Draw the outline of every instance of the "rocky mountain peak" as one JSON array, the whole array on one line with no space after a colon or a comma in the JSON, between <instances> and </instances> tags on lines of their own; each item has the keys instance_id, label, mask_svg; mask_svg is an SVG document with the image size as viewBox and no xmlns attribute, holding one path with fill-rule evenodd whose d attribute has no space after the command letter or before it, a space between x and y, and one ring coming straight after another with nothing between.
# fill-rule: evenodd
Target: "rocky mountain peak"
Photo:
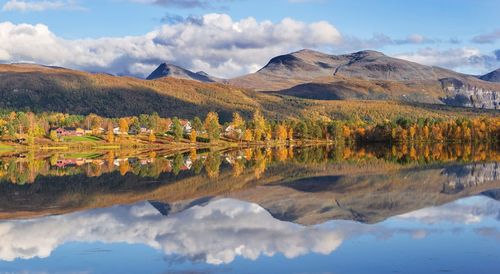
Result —
<instances>
[{"instance_id":1,"label":"rocky mountain peak","mask_svg":"<svg viewBox=\"0 0 500 274\"><path fill-rule=\"evenodd\" d=\"M191 71L175 65L166 63L162 63L145 79L149 80L153 80L168 77L183 79L193 80L203 82L216 82L215 78L202 71L195 73Z\"/></svg>"},{"instance_id":2,"label":"rocky mountain peak","mask_svg":"<svg viewBox=\"0 0 500 274\"><path fill-rule=\"evenodd\" d=\"M484 75L479 77L482 80L492 82L500 82L500 68Z\"/></svg>"}]
</instances>

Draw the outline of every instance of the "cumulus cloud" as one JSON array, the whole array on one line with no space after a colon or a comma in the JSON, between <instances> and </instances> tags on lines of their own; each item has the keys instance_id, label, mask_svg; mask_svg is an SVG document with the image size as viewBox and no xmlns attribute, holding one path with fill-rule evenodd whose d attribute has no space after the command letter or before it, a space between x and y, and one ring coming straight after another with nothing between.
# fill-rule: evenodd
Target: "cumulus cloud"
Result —
<instances>
[{"instance_id":1,"label":"cumulus cloud","mask_svg":"<svg viewBox=\"0 0 500 274\"><path fill-rule=\"evenodd\" d=\"M89 242L143 244L162 251L167 255L176 255L195 261L199 260L211 264L224 264L232 262L237 256L254 260L263 255L270 256L280 253L289 258L295 257L312 252L326 254L333 252L342 242L342 236L338 231L312 227L305 227L274 219L270 214L258 205L230 199L224 199L212 202L205 206L196 206L180 213L166 217L162 215L147 202L131 206L121 206L108 209L100 209L61 216L53 216L30 220L20 220L0 223L0 260L11 261L18 258L27 259L38 257L43 258L48 257L54 249L65 243L74 241Z\"/></svg>"},{"instance_id":2,"label":"cumulus cloud","mask_svg":"<svg viewBox=\"0 0 500 274\"><path fill-rule=\"evenodd\" d=\"M410 219L417 220L424 223L431 224L446 222L452 223L467 224L479 223L486 217L494 219L500 214L500 205L497 201L482 197L475 197L437 207L432 207L401 215L396 218L401 219Z\"/></svg>"},{"instance_id":3,"label":"cumulus cloud","mask_svg":"<svg viewBox=\"0 0 500 274\"><path fill-rule=\"evenodd\" d=\"M342 35L333 25L325 21L307 23L290 18L286 18L278 22L258 21L252 17L236 20L225 14L212 13L201 16L193 16L183 17L168 13L162 20L165 24L150 32L140 36L108 37L93 39L65 39L58 36L45 25L15 24L8 22L0 23L0 62L8 63L17 62L30 62L98 72L145 77L163 62L172 63L194 71L205 71L212 75L224 78L230 78L256 71L268 62L270 58L292 51L307 48L330 52L347 52L365 49L377 49L392 45L416 44L420 45L441 42L418 34L414 34L402 39L394 39L383 34L374 34L372 38L364 39ZM498 54L482 54L479 50L466 48L443 51L428 48L415 52L402 54L395 56L426 64L443 66L448 68L485 72L497 67L500 61Z\"/></svg>"},{"instance_id":4,"label":"cumulus cloud","mask_svg":"<svg viewBox=\"0 0 500 274\"><path fill-rule=\"evenodd\" d=\"M86 9L79 5L76 1L72 0L56 0L34 1L10 0L3 5L2 10L7 11L34 11L57 10L63 9L70 10L83 10Z\"/></svg>"},{"instance_id":5,"label":"cumulus cloud","mask_svg":"<svg viewBox=\"0 0 500 274\"><path fill-rule=\"evenodd\" d=\"M276 55L303 48L318 48L331 47L341 42L341 35L337 29L326 21L307 23L288 18L276 23L269 21L259 21L251 17L235 21L227 14L208 14L198 18L194 17L188 20L178 20L173 24L166 24L153 31L141 36L110 38L70 40L61 38L49 30L46 25L13 24L9 22L0 23L0 62L33 62L87 70L108 72L116 74L130 74L138 76L146 76L157 65L163 62L169 62L194 70L203 70L216 76L231 77L251 72Z\"/></svg>"},{"instance_id":6,"label":"cumulus cloud","mask_svg":"<svg viewBox=\"0 0 500 274\"><path fill-rule=\"evenodd\" d=\"M467 73L473 73L477 72L484 73L491 71L500 67L500 50L496 50L489 54L485 54L478 49L465 47L466 48L453 48L445 50L440 50L432 48L427 48L421 49L415 52L398 54L395 57L423 64L435 66L439 66Z\"/></svg>"},{"instance_id":7,"label":"cumulus cloud","mask_svg":"<svg viewBox=\"0 0 500 274\"><path fill-rule=\"evenodd\" d=\"M498 29L489 33L483 34L478 35L472 38L472 42L478 43L481 44L490 44L495 42L498 40L500 40L500 29Z\"/></svg>"},{"instance_id":8,"label":"cumulus cloud","mask_svg":"<svg viewBox=\"0 0 500 274\"><path fill-rule=\"evenodd\" d=\"M10 261L18 259L46 258L58 247L70 242L94 243L92 242L113 243L142 244L161 251L166 255L217 265L230 263L237 257L255 260L261 256L272 256L279 253L288 258L293 258L311 253L329 254L335 251L345 240L366 235L373 236L380 240L385 240L397 235L406 235L416 240L423 239L433 233L456 233L456 227L446 231L441 227L425 226L443 222L450 222L463 224L478 223L487 217L496 218L500 210L500 205L487 197L474 197L439 207L420 210L394 218L400 222L391 221L392 225L379 224L373 225L340 220L316 226L304 226L278 220L257 204L226 198L211 201L205 205L198 205L168 216L161 215L159 211L147 202L57 216L50 216L28 220L0 221L0 260ZM497 237L498 231L478 228L475 232L482 235ZM408 228L400 221L412 220ZM415 227L414 221L421 222L421 226Z\"/></svg>"}]
</instances>

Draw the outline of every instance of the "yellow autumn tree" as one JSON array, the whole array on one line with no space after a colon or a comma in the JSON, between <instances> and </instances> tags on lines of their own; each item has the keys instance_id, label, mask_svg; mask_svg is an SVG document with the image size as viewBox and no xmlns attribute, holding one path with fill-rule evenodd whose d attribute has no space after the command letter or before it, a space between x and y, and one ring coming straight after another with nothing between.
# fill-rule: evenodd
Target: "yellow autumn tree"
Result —
<instances>
[{"instance_id":1,"label":"yellow autumn tree","mask_svg":"<svg viewBox=\"0 0 500 274\"><path fill-rule=\"evenodd\" d=\"M190 135L190 142L192 143L196 143L197 139L197 131L194 129L192 129Z\"/></svg>"},{"instance_id":2,"label":"yellow autumn tree","mask_svg":"<svg viewBox=\"0 0 500 274\"><path fill-rule=\"evenodd\" d=\"M351 129L347 126L343 126L343 128L342 133L344 138L347 139L351 137Z\"/></svg>"},{"instance_id":3,"label":"yellow autumn tree","mask_svg":"<svg viewBox=\"0 0 500 274\"><path fill-rule=\"evenodd\" d=\"M416 130L416 125L412 125L409 129L409 137L410 141L413 141L415 138L416 132L417 128Z\"/></svg>"},{"instance_id":4,"label":"yellow autumn tree","mask_svg":"<svg viewBox=\"0 0 500 274\"><path fill-rule=\"evenodd\" d=\"M153 143L156 142L156 136L153 132L152 129L151 131L148 138L149 142Z\"/></svg>"},{"instance_id":5,"label":"yellow autumn tree","mask_svg":"<svg viewBox=\"0 0 500 274\"><path fill-rule=\"evenodd\" d=\"M428 126L426 125L425 125L422 130L422 135L424 136L422 136L424 140L428 140L430 135L430 130Z\"/></svg>"},{"instance_id":6,"label":"yellow autumn tree","mask_svg":"<svg viewBox=\"0 0 500 274\"><path fill-rule=\"evenodd\" d=\"M244 134L243 139L244 141L248 142L252 141L253 137L252 131L250 129L246 129Z\"/></svg>"},{"instance_id":7,"label":"yellow autumn tree","mask_svg":"<svg viewBox=\"0 0 500 274\"><path fill-rule=\"evenodd\" d=\"M219 117L217 113L215 112L209 112L204 122L204 126L207 132L208 137L211 142L215 140L219 140L220 136L220 130Z\"/></svg>"},{"instance_id":8,"label":"yellow autumn tree","mask_svg":"<svg viewBox=\"0 0 500 274\"><path fill-rule=\"evenodd\" d=\"M128 122L126 118L120 118L119 121L119 128L121 133L128 133L129 127Z\"/></svg>"},{"instance_id":9,"label":"yellow autumn tree","mask_svg":"<svg viewBox=\"0 0 500 274\"><path fill-rule=\"evenodd\" d=\"M285 141L287 138L287 131L285 126L281 124L276 127L276 139L281 142Z\"/></svg>"},{"instance_id":10,"label":"yellow autumn tree","mask_svg":"<svg viewBox=\"0 0 500 274\"><path fill-rule=\"evenodd\" d=\"M287 135L288 140L292 141L293 139L294 131L292 127L291 126L288 130Z\"/></svg>"},{"instance_id":11,"label":"yellow autumn tree","mask_svg":"<svg viewBox=\"0 0 500 274\"><path fill-rule=\"evenodd\" d=\"M114 141L114 136L113 127L111 123L108 126L108 128L106 136L106 141L109 143L113 143Z\"/></svg>"},{"instance_id":12,"label":"yellow autumn tree","mask_svg":"<svg viewBox=\"0 0 500 274\"><path fill-rule=\"evenodd\" d=\"M254 113L253 117L254 129L254 137L255 141L261 141L265 133L266 127L266 123L265 119L259 110L256 110Z\"/></svg>"}]
</instances>

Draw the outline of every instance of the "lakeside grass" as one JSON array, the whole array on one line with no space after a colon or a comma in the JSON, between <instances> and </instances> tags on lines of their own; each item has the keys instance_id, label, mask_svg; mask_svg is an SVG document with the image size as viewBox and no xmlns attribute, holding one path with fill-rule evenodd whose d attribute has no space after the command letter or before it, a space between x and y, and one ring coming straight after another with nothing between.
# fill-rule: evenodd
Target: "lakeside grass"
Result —
<instances>
[{"instance_id":1,"label":"lakeside grass","mask_svg":"<svg viewBox=\"0 0 500 274\"><path fill-rule=\"evenodd\" d=\"M72 152L74 153L70 153L66 154L66 157L71 158L79 158L94 159L98 158L103 155L101 153L93 152Z\"/></svg>"},{"instance_id":2,"label":"lakeside grass","mask_svg":"<svg viewBox=\"0 0 500 274\"><path fill-rule=\"evenodd\" d=\"M64 137L63 140L65 142L75 143L76 142L98 142L103 140L95 136L66 136L68 137Z\"/></svg>"},{"instance_id":3,"label":"lakeside grass","mask_svg":"<svg viewBox=\"0 0 500 274\"><path fill-rule=\"evenodd\" d=\"M16 148L13 146L9 145L0 143L0 150L13 150Z\"/></svg>"}]
</instances>

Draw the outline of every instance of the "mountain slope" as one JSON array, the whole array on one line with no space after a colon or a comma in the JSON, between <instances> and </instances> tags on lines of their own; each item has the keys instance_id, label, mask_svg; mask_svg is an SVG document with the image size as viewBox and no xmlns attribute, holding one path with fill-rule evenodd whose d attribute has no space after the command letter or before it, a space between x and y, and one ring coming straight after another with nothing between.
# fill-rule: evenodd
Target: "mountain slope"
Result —
<instances>
[{"instance_id":1,"label":"mountain slope","mask_svg":"<svg viewBox=\"0 0 500 274\"><path fill-rule=\"evenodd\" d=\"M244 86L251 83L255 86L250 87L260 90L274 90L273 83L278 89L293 87L293 84L297 82L303 83L326 77L341 76L349 78L357 78L365 80L379 80L398 81L421 80L437 80L440 78L449 77L454 72L448 72L444 69L434 68L403 60L389 57L379 52L373 51L362 51L350 54L334 56L311 50L302 50L296 52L280 56L274 58L264 67L254 74L243 76L229 81L234 84Z\"/></svg>"},{"instance_id":2,"label":"mountain slope","mask_svg":"<svg viewBox=\"0 0 500 274\"><path fill-rule=\"evenodd\" d=\"M482 80L492 82L496 82L500 83L500 68L496 70L484 75L480 77L478 77Z\"/></svg>"},{"instance_id":3,"label":"mountain slope","mask_svg":"<svg viewBox=\"0 0 500 274\"><path fill-rule=\"evenodd\" d=\"M113 76L105 74L95 74L60 68L55 68L36 65L17 64L13 65L0 65L0 108L17 109L30 109L36 111L53 111L77 114L97 113L104 116L114 117L156 112L163 116L192 117L196 115L202 116L212 110L220 112L221 117L229 119L234 111L240 110L244 113L251 113L258 105L256 100L247 95L247 91L215 83L211 84L168 77L152 81L142 80L137 78Z\"/></svg>"},{"instance_id":4,"label":"mountain slope","mask_svg":"<svg viewBox=\"0 0 500 274\"><path fill-rule=\"evenodd\" d=\"M402 101L446 104L471 107L496 109L500 104L498 93L500 89L500 84L483 81L473 76L457 73L443 68L427 66L387 56L379 52L373 51L362 51L350 54L336 56L309 50L302 50L297 52L276 57L258 72L233 79L227 82L233 85L268 92L276 92L280 94L312 99L328 100L349 99L386 99Z\"/></svg>"},{"instance_id":5,"label":"mountain slope","mask_svg":"<svg viewBox=\"0 0 500 274\"><path fill-rule=\"evenodd\" d=\"M204 72L199 72L195 73L181 67L170 64L163 63L147 77L147 80L153 80L162 78L166 77L170 77L180 79L194 80L202 82L216 82L219 80L213 77L212 77Z\"/></svg>"},{"instance_id":6,"label":"mountain slope","mask_svg":"<svg viewBox=\"0 0 500 274\"><path fill-rule=\"evenodd\" d=\"M489 112L469 109L379 101L319 101L259 92L240 88L220 83L205 83L168 77L151 81L128 77L113 76L105 74L95 74L60 68L18 64L16 65L0 65L0 108L40 111L53 111L77 114L95 113L103 116L116 117L156 112L165 117L177 116L185 118L202 117L210 111L218 111L222 122L231 120L233 112L237 111L247 118L251 117L253 111L258 108L269 118L276 119L310 117L310 118L364 120L372 122L378 122L403 116L413 119L420 117L448 118L469 117Z\"/></svg>"}]
</instances>

